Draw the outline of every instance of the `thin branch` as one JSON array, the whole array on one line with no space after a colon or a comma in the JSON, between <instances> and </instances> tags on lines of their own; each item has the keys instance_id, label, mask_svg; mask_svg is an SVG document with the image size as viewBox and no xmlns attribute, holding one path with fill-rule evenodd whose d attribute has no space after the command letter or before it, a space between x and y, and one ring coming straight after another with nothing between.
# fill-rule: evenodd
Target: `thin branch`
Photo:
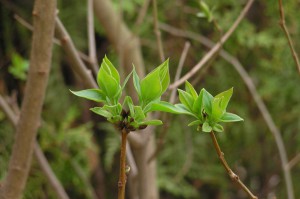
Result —
<instances>
[{"instance_id":1,"label":"thin branch","mask_svg":"<svg viewBox=\"0 0 300 199\"><path fill-rule=\"evenodd\" d=\"M285 19L284 9L282 4L282 0L278 0L280 16L280 19L279 23L282 29L283 30L288 41L289 47L291 52L296 65L298 69L299 75L300 73L300 64L299 59L296 52L294 48L294 45L289 33L289 32L286 26Z\"/></svg>"},{"instance_id":2,"label":"thin branch","mask_svg":"<svg viewBox=\"0 0 300 199\"><path fill-rule=\"evenodd\" d=\"M156 34L156 38L159 54L160 58L162 62L165 60L165 56L164 54L162 42L161 33L158 26L158 17L157 6L157 2L156 0L152 0L153 14L154 30L155 36Z\"/></svg>"},{"instance_id":3,"label":"thin branch","mask_svg":"<svg viewBox=\"0 0 300 199\"><path fill-rule=\"evenodd\" d=\"M15 13L14 17L18 22L26 28L31 31L33 31L33 26L29 23L23 19L23 18L16 14ZM80 54L81 59L90 64L91 65L93 64L89 57L82 52L80 51L78 51L79 56ZM56 45L61 46L61 44L60 40L55 37L54 36L53 41Z\"/></svg>"},{"instance_id":4,"label":"thin branch","mask_svg":"<svg viewBox=\"0 0 300 199\"><path fill-rule=\"evenodd\" d=\"M150 4L150 1L152 0L145 0L143 5L139 12L138 16L136 20L135 25L137 27L139 27L144 20L145 17Z\"/></svg>"},{"instance_id":5,"label":"thin branch","mask_svg":"<svg viewBox=\"0 0 300 199\"><path fill-rule=\"evenodd\" d=\"M247 187L247 186L243 184L244 183L240 180L239 176L234 173L229 166L225 159L224 154L221 150L216 138L214 132L211 132L210 134L216 151L221 162L223 166L227 172L232 181L233 181L241 188L246 192L251 199L256 199L258 198L254 195L252 193Z\"/></svg>"},{"instance_id":6,"label":"thin branch","mask_svg":"<svg viewBox=\"0 0 300 199\"><path fill-rule=\"evenodd\" d=\"M92 63L92 68L95 75L97 74L98 70L98 65L96 53L96 47L94 27L94 13L93 4L93 0L87 0L87 22L88 38L89 56L90 59Z\"/></svg>"},{"instance_id":7,"label":"thin branch","mask_svg":"<svg viewBox=\"0 0 300 199\"><path fill-rule=\"evenodd\" d=\"M46 158L38 143L36 141L35 145L34 152L35 157L41 168L47 178L49 182L56 194L59 199L69 199L68 195L67 194L62 185L55 175L51 168L49 163Z\"/></svg>"},{"instance_id":8,"label":"thin branch","mask_svg":"<svg viewBox=\"0 0 300 199\"><path fill-rule=\"evenodd\" d=\"M288 170L292 170L290 169L293 168L296 164L300 162L300 153L298 153L293 159L292 157L292 161L291 159L286 166L287 171Z\"/></svg>"},{"instance_id":9,"label":"thin branch","mask_svg":"<svg viewBox=\"0 0 300 199\"><path fill-rule=\"evenodd\" d=\"M118 199L125 199L125 190L127 178L126 175L126 148L127 136L129 132L125 129L123 128L121 132L121 144L120 161L120 169L119 173L118 190Z\"/></svg>"},{"instance_id":10,"label":"thin branch","mask_svg":"<svg viewBox=\"0 0 300 199\"><path fill-rule=\"evenodd\" d=\"M87 69L87 68L80 58L80 57L76 49L74 44L65 28L59 18L57 16L56 21L56 34L61 41L62 46L65 51L72 62L72 66L75 72L80 75L81 78L86 87L93 88L97 88L97 85L92 75L91 71Z\"/></svg>"},{"instance_id":11,"label":"thin branch","mask_svg":"<svg viewBox=\"0 0 300 199\"><path fill-rule=\"evenodd\" d=\"M174 80L174 82L178 81L180 77L184 63L186 59L187 54L191 44L187 41L188 42L185 42L184 48L181 54L179 62L176 73ZM172 105L175 101L177 87L173 87L175 88L172 88L172 90L169 101Z\"/></svg>"},{"instance_id":12,"label":"thin branch","mask_svg":"<svg viewBox=\"0 0 300 199\"><path fill-rule=\"evenodd\" d=\"M52 40L54 33L56 9L56 0L48 1L36 0L34 4L33 12L32 12L34 20L34 31L32 40L32 44L30 60L30 65L26 87L19 120L17 124L15 141L13 146L12 153L10 158L8 172L3 186L0 190L0 199L16 199L21 198L27 180L33 152L37 131L39 127L40 116L45 95L52 57Z\"/></svg>"},{"instance_id":13,"label":"thin branch","mask_svg":"<svg viewBox=\"0 0 300 199\"><path fill-rule=\"evenodd\" d=\"M182 84L188 79L197 73L211 58L212 57L219 51L222 46L222 44L224 44L232 34L237 27L245 16L248 11L250 8L254 0L249 0L234 23L233 24L223 37L221 38L219 43L218 43L199 61L189 72L176 82L169 86L171 87L168 88L172 89L175 87L177 87Z\"/></svg>"},{"instance_id":14,"label":"thin branch","mask_svg":"<svg viewBox=\"0 0 300 199\"><path fill-rule=\"evenodd\" d=\"M287 194L289 199L294 199L294 195L293 184L291 176L290 171L286 165L288 165L288 161L287 154L283 140L281 134L279 130L276 126L274 121L265 104L258 93L254 83L249 75L239 61L239 60L234 57L224 50L220 50L220 56L225 60L232 65L239 74L243 80L255 102L265 121L270 131L275 139L276 145L279 152L280 160L283 173L285 180L287 190ZM215 44L207 38L195 33L187 31L183 31L165 24L160 24L161 29L170 33L171 34L181 37L192 39L201 43L210 48L212 48Z\"/></svg>"}]
</instances>

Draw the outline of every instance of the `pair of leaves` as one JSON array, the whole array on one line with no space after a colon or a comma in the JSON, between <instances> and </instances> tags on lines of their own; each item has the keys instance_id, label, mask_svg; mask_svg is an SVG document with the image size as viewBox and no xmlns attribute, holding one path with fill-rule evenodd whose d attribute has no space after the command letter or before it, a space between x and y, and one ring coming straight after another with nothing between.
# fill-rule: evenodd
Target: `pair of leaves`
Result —
<instances>
[{"instance_id":1,"label":"pair of leaves","mask_svg":"<svg viewBox=\"0 0 300 199\"><path fill-rule=\"evenodd\" d=\"M143 108L149 104L149 103L160 99L161 95L165 92L168 87L170 82L169 69L169 60L167 60L147 75L146 77L141 80L140 79L135 70L133 70L133 76L134 86L138 94L139 100L139 102Z\"/></svg>"},{"instance_id":2,"label":"pair of leaves","mask_svg":"<svg viewBox=\"0 0 300 199\"><path fill-rule=\"evenodd\" d=\"M233 92L233 88L230 89L219 94L214 97L207 91L203 88L198 95L192 85L188 82L186 82L185 87L185 91L178 89L179 95L179 99L184 109L188 111L190 116L191 115L198 119L190 123L189 126L196 125L202 127L202 131L206 132L210 132L213 130L219 132L223 132L223 127L217 123L222 122L233 122L242 121L242 118L235 114L226 112L227 107ZM179 107L176 104L175 107Z\"/></svg>"}]
</instances>

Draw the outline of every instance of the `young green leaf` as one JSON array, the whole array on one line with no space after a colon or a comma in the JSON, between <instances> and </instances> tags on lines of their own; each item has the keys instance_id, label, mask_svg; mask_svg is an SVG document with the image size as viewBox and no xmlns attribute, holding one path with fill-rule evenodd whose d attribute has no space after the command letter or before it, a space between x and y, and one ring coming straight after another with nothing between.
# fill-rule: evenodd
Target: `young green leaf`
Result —
<instances>
[{"instance_id":1,"label":"young green leaf","mask_svg":"<svg viewBox=\"0 0 300 199\"><path fill-rule=\"evenodd\" d=\"M212 105L212 119L214 119L214 121L218 122L220 118L225 112L225 111L221 106L222 100L224 99L223 95L221 98L213 98Z\"/></svg>"},{"instance_id":2,"label":"young green leaf","mask_svg":"<svg viewBox=\"0 0 300 199\"><path fill-rule=\"evenodd\" d=\"M118 72L114 66L107 57L106 54L101 65L101 67L103 66L107 73L108 72L119 84L120 82L120 77Z\"/></svg>"},{"instance_id":3,"label":"young green leaf","mask_svg":"<svg viewBox=\"0 0 300 199\"><path fill-rule=\"evenodd\" d=\"M127 77L125 79L121 88L123 90L125 87L127 83L133 72L133 69L128 76L127 74Z\"/></svg>"},{"instance_id":4,"label":"young green leaf","mask_svg":"<svg viewBox=\"0 0 300 199\"><path fill-rule=\"evenodd\" d=\"M159 69L160 80L162 88L161 94L163 94L166 90L168 87L170 82L169 69L169 59L168 59L164 62L158 67Z\"/></svg>"},{"instance_id":5,"label":"young green leaf","mask_svg":"<svg viewBox=\"0 0 300 199\"><path fill-rule=\"evenodd\" d=\"M136 90L139 97L140 99L141 95L141 90L140 83L140 79L135 69L135 66L133 69L133 80L134 86Z\"/></svg>"},{"instance_id":6,"label":"young green leaf","mask_svg":"<svg viewBox=\"0 0 300 199\"><path fill-rule=\"evenodd\" d=\"M213 130L213 131L218 132L223 132L224 130L222 125L216 123L215 125L214 123Z\"/></svg>"},{"instance_id":7,"label":"young green leaf","mask_svg":"<svg viewBox=\"0 0 300 199\"><path fill-rule=\"evenodd\" d=\"M160 125L164 123L160 120L147 120L149 121L144 121L139 123L139 125Z\"/></svg>"},{"instance_id":8,"label":"young green leaf","mask_svg":"<svg viewBox=\"0 0 300 199\"><path fill-rule=\"evenodd\" d=\"M160 97L162 92L162 86L160 81L160 77L159 70L155 70L148 74L140 83L141 91L141 95L143 106L145 106L150 102Z\"/></svg>"},{"instance_id":9,"label":"young green leaf","mask_svg":"<svg viewBox=\"0 0 300 199\"><path fill-rule=\"evenodd\" d=\"M93 107L95 108L91 108L90 110L97 114L107 118L111 118L113 116L109 111L105 110L101 107Z\"/></svg>"},{"instance_id":10,"label":"young green leaf","mask_svg":"<svg viewBox=\"0 0 300 199\"><path fill-rule=\"evenodd\" d=\"M208 115L211 115L212 113L212 103L213 97L209 92L204 89L203 90L203 107L205 111Z\"/></svg>"},{"instance_id":11,"label":"young green leaf","mask_svg":"<svg viewBox=\"0 0 300 199\"><path fill-rule=\"evenodd\" d=\"M139 122L143 121L146 117L141 107L142 106L134 106L134 113L135 111L133 118L134 116L134 121L135 119L138 123Z\"/></svg>"},{"instance_id":12,"label":"young green leaf","mask_svg":"<svg viewBox=\"0 0 300 199\"><path fill-rule=\"evenodd\" d=\"M192 109L194 113L198 116L200 117L198 118L202 118L203 101L203 91L204 93L203 89L202 89L199 94L199 95L195 101L193 105L193 108Z\"/></svg>"},{"instance_id":13,"label":"young green leaf","mask_svg":"<svg viewBox=\"0 0 300 199\"><path fill-rule=\"evenodd\" d=\"M90 100L98 102L104 102L105 100L105 96L103 92L101 90L97 89L86 89L88 90L75 91L71 91L70 89L70 93L71 92L75 95L79 97L80 97Z\"/></svg>"},{"instance_id":14,"label":"young green leaf","mask_svg":"<svg viewBox=\"0 0 300 199\"><path fill-rule=\"evenodd\" d=\"M196 100L198 97L198 95L196 91L192 85L187 81L185 83L185 89L187 93L191 94L194 100Z\"/></svg>"},{"instance_id":15,"label":"young green leaf","mask_svg":"<svg viewBox=\"0 0 300 199\"><path fill-rule=\"evenodd\" d=\"M180 89L178 89L179 97L180 102L183 104L191 111L194 103L194 97L193 99L192 95L187 92Z\"/></svg>"},{"instance_id":16,"label":"young green leaf","mask_svg":"<svg viewBox=\"0 0 300 199\"><path fill-rule=\"evenodd\" d=\"M212 131L212 127L210 126L208 122L204 122L202 126L202 131L205 132L211 132Z\"/></svg>"},{"instance_id":17,"label":"young green leaf","mask_svg":"<svg viewBox=\"0 0 300 199\"><path fill-rule=\"evenodd\" d=\"M232 88L228 89L228 90L218 94L218 95L215 96L215 98L220 98L224 97L223 98L220 104L220 108L226 111L227 106L233 93L233 88Z\"/></svg>"},{"instance_id":18,"label":"young green leaf","mask_svg":"<svg viewBox=\"0 0 300 199\"><path fill-rule=\"evenodd\" d=\"M196 120L188 124L188 126L200 125L202 122L200 120Z\"/></svg>"},{"instance_id":19,"label":"young green leaf","mask_svg":"<svg viewBox=\"0 0 300 199\"><path fill-rule=\"evenodd\" d=\"M226 112L221 118L221 122L234 122L243 121L243 119L237 115L235 114Z\"/></svg>"},{"instance_id":20,"label":"young green leaf","mask_svg":"<svg viewBox=\"0 0 300 199\"><path fill-rule=\"evenodd\" d=\"M130 96L126 96L123 103L123 108L126 104L129 109L130 115L133 116L135 112L134 111L134 105L131 97Z\"/></svg>"},{"instance_id":21,"label":"young green leaf","mask_svg":"<svg viewBox=\"0 0 300 199\"><path fill-rule=\"evenodd\" d=\"M103 90L104 94L106 94L110 99L114 99L119 93L121 89L119 82L115 81L117 80L112 77L112 76L107 73L105 69L101 67L98 74L98 81L99 87Z\"/></svg>"}]
</instances>

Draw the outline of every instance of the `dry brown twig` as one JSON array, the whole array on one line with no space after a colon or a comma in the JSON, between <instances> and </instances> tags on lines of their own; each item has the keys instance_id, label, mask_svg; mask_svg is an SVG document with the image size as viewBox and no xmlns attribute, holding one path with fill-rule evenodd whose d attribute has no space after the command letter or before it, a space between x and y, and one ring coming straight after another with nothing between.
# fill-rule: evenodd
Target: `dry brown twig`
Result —
<instances>
[{"instance_id":1,"label":"dry brown twig","mask_svg":"<svg viewBox=\"0 0 300 199\"><path fill-rule=\"evenodd\" d=\"M243 9L240 14L230 28L224 35L220 40L220 42L215 45L190 71L177 81L172 84L169 88L172 89L175 87L177 87L182 84L187 80L194 75L219 51L222 46L228 39L232 34L234 31L238 26L250 8L254 0L249 0Z\"/></svg>"},{"instance_id":2,"label":"dry brown twig","mask_svg":"<svg viewBox=\"0 0 300 199\"><path fill-rule=\"evenodd\" d=\"M288 30L286 26L285 20L284 9L282 4L282 0L278 0L280 16L280 20L279 23L282 29L283 30L288 41L289 47L293 57L295 63L298 69L299 75L300 73L300 64L299 59L296 52L294 48L294 45Z\"/></svg>"}]
</instances>

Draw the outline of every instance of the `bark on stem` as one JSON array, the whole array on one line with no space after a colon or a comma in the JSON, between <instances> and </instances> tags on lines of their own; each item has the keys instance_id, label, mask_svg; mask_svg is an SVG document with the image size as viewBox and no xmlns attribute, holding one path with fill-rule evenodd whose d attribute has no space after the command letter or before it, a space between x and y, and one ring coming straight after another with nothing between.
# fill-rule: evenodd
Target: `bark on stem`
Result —
<instances>
[{"instance_id":1,"label":"bark on stem","mask_svg":"<svg viewBox=\"0 0 300 199\"><path fill-rule=\"evenodd\" d=\"M36 0L34 6L33 12L34 24L34 29L30 61L30 65L24 99L22 105L20 117L16 129L16 136L9 164L8 174L4 182L3 188L0 189L0 199L17 199L21 198L28 176L28 174L31 163L37 130L40 124L39 122L47 84L52 55L52 41L54 33L54 29L56 8L56 0L42 1L44 0Z\"/></svg>"},{"instance_id":2,"label":"bark on stem","mask_svg":"<svg viewBox=\"0 0 300 199\"><path fill-rule=\"evenodd\" d=\"M126 146L127 136L129 132L125 129L122 129L121 134L122 139L121 140L121 145L120 162L120 169L118 185L118 199L124 199L125 197L126 178Z\"/></svg>"},{"instance_id":3,"label":"bark on stem","mask_svg":"<svg viewBox=\"0 0 300 199\"><path fill-rule=\"evenodd\" d=\"M221 150L214 133L213 130L210 134L215 148L219 158L223 166L227 172L231 179L233 181L241 188L246 192L251 199L258 199L247 187L247 186L243 184L244 183L240 180L239 176L234 173L229 166L226 160L225 159L224 154Z\"/></svg>"}]
</instances>

